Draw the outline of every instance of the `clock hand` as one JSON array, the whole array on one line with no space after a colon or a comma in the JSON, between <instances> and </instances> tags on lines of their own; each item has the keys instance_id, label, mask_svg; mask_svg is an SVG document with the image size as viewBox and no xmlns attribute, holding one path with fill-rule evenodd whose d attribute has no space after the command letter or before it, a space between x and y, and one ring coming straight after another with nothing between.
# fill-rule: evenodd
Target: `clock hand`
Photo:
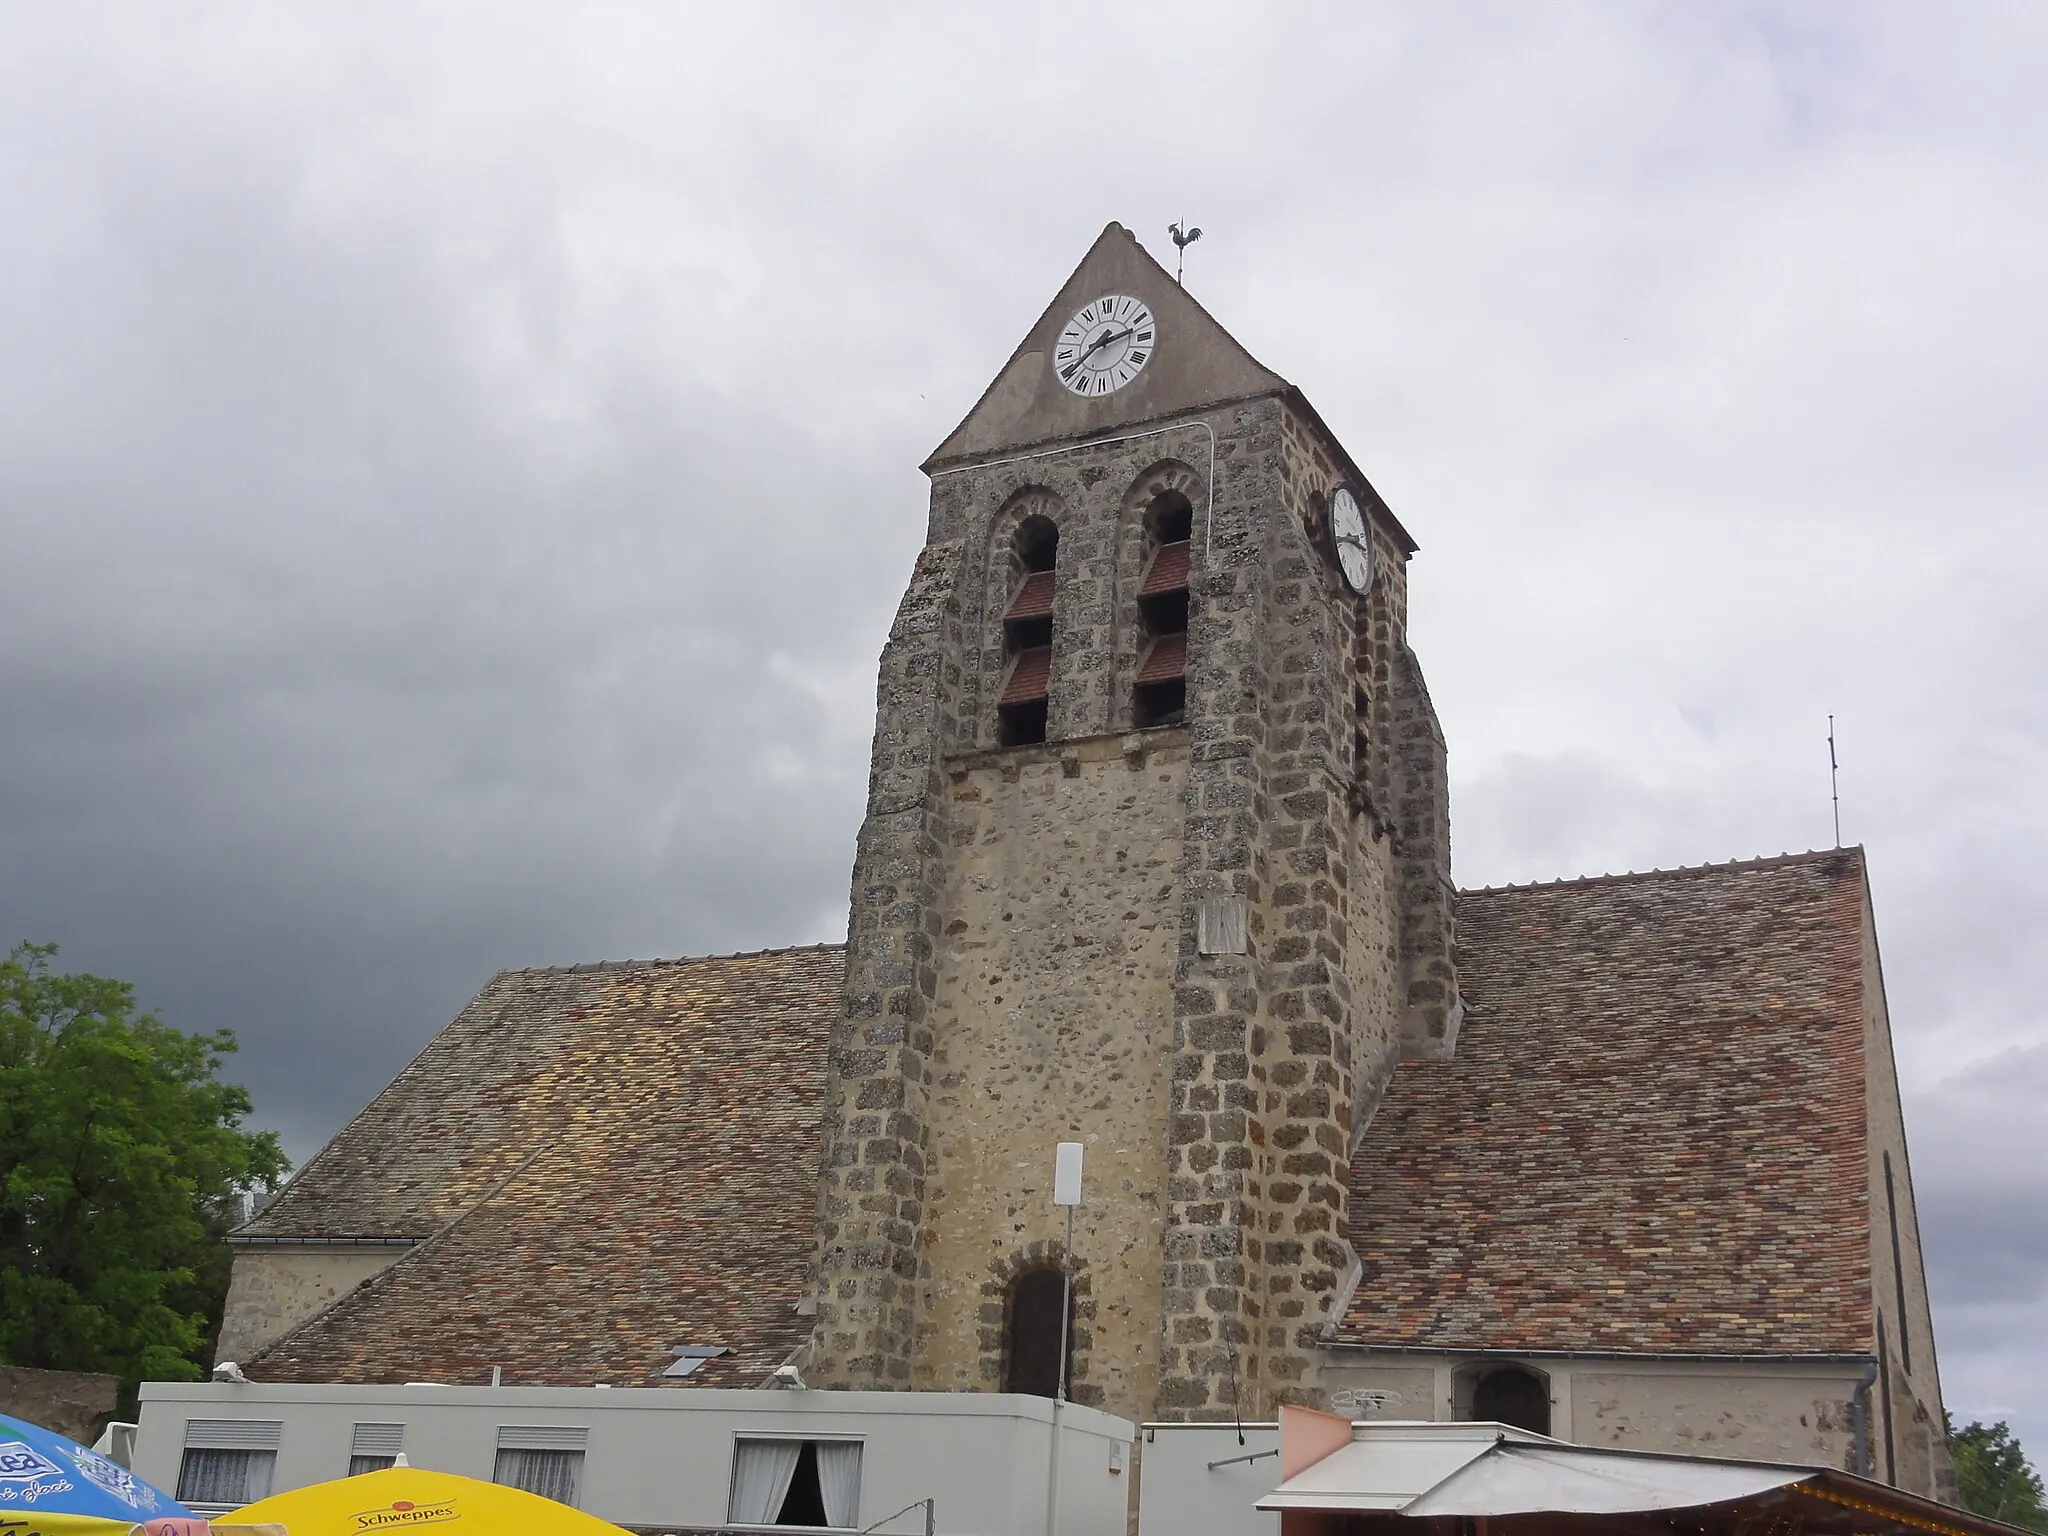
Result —
<instances>
[{"instance_id":1,"label":"clock hand","mask_svg":"<svg viewBox=\"0 0 2048 1536\"><path fill-rule=\"evenodd\" d=\"M1128 327L1121 332L1106 332L1091 345L1083 355L1082 359L1083 363L1098 350L1113 341L1125 339L1134 334L1133 328Z\"/></svg>"}]
</instances>

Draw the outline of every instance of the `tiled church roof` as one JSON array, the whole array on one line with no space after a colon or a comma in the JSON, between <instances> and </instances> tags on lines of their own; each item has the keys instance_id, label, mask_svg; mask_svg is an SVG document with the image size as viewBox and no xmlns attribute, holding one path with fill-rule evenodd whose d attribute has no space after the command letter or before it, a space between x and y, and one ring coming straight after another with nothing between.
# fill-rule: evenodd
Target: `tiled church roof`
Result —
<instances>
[{"instance_id":1,"label":"tiled church roof","mask_svg":"<svg viewBox=\"0 0 2048 1536\"><path fill-rule=\"evenodd\" d=\"M613 964L500 974L242 1235L407 1236L424 1239L394 1265L246 1362L258 1380L487 1382L495 1364L509 1383L656 1385L678 1345L723 1345L734 1351L696 1370L691 1385L749 1385L773 1369L809 1332L798 1304L815 1215L819 1115L828 1040L845 968L840 945L695 960Z\"/></svg>"},{"instance_id":2,"label":"tiled church roof","mask_svg":"<svg viewBox=\"0 0 2048 1536\"><path fill-rule=\"evenodd\" d=\"M1467 893L1458 897L1462 985L1471 1002L1453 1062L1403 1064L1353 1160L1353 1227L1365 1271L1338 1336L1348 1342L1421 1347L1762 1354L1862 1352L1871 1341L1861 957L1864 887L1858 851ZM839 945L698 960L609 964L500 974L249 1228L249 1237L396 1236L423 1240L395 1265L247 1362L258 1380L486 1380L498 1364L509 1382L654 1384L676 1344L729 1346L691 1385L746 1385L771 1371L809 1332L796 1308L811 1247L825 1055L845 962Z\"/></svg>"},{"instance_id":3,"label":"tiled church roof","mask_svg":"<svg viewBox=\"0 0 2048 1536\"><path fill-rule=\"evenodd\" d=\"M1858 849L1644 875L1468 892L1457 898L1462 987L1471 1003L1452 1062L1402 1064L1353 1159L1352 1232L1365 1269L1338 1336L1351 1342L1422 1347L1755 1354L1865 1352L1871 1343L1862 948L1866 888Z\"/></svg>"}]
</instances>

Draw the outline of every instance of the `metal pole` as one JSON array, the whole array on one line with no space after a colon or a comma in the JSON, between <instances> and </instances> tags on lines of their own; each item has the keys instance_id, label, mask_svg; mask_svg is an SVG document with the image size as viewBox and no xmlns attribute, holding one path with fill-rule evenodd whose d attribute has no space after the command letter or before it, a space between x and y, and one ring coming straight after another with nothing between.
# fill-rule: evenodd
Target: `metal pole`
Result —
<instances>
[{"instance_id":1,"label":"metal pole","mask_svg":"<svg viewBox=\"0 0 2048 1536\"><path fill-rule=\"evenodd\" d=\"M1066 1245L1062 1255L1062 1308L1057 1383L1050 1430L1050 1452L1045 1527L1047 1536L1058 1536L1058 1504L1060 1492L1061 1410L1067 1399L1067 1368L1069 1316L1071 1309L1071 1262L1073 1242L1074 1206L1068 1205L1066 1220Z\"/></svg>"},{"instance_id":2,"label":"metal pole","mask_svg":"<svg viewBox=\"0 0 2048 1536\"><path fill-rule=\"evenodd\" d=\"M1066 1216L1066 1240L1062 1258L1063 1293L1059 1341L1057 1401L1063 1403L1067 1400L1069 1323L1072 1305L1071 1296L1071 1262L1073 1245L1074 1207L1069 1205Z\"/></svg>"}]
</instances>

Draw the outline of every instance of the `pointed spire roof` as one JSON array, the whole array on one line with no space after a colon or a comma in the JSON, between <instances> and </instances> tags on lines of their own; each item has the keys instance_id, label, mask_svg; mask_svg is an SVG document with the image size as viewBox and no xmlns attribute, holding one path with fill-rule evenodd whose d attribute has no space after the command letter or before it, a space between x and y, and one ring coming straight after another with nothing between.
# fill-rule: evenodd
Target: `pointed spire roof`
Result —
<instances>
[{"instance_id":1,"label":"pointed spire roof","mask_svg":"<svg viewBox=\"0 0 2048 1536\"><path fill-rule=\"evenodd\" d=\"M925 469L1137 425L1248 398L1289 391L1287 382L1253 358L1120 224L1111 221L970 413L926 461ZM1051 364L1056 336L1083 306L1112 293L1143 300L1158 322L1157 352L1133 381L1108 396L1084 399L1065 389Z\"/></svg>"}]
</instances>

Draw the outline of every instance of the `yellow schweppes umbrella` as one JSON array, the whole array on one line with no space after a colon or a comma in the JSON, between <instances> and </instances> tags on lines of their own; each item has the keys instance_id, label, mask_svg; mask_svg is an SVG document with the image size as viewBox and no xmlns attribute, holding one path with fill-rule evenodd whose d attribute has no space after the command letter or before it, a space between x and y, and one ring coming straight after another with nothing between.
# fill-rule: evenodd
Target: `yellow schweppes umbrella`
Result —
<instances>
[{"instance_id":1,"label":"yellow schweppes umbrella","mask_svg":"<svg viewBox=\"0 0 2048 1536\"><path fill-rule=\"evenodd\" d=\"M628 1536L619 1527L555 1501L520 1490L453 1474L408 1467L394 1467L301 1488L269 1497L220 1518L221 1525L281 1525L293 1536L378 1536L420 1529L431 1536L612 1536Z\"/></svg>"}]
</instances>

